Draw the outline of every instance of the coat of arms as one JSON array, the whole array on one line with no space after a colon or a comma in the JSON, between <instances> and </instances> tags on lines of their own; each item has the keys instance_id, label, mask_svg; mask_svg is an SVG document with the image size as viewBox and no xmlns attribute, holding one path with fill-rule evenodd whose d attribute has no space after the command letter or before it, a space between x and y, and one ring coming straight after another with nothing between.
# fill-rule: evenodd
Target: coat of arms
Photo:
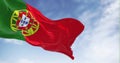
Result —
<instances>
[{"instance_id":1,"label":"coat of arms","mask_svg":"<svg viewBox=\"0 0 120 63\"><path fill-rule=\"evenodd\" d=\"M38 31L39 27L39 23L32 15L29 11L25 10L15 10L12 15L11 17L10 24L12 30L16 32L17 31L21 30L23 35L25 36L29 36L34 34L34 33Z\"/></svg>"}]
</instances>

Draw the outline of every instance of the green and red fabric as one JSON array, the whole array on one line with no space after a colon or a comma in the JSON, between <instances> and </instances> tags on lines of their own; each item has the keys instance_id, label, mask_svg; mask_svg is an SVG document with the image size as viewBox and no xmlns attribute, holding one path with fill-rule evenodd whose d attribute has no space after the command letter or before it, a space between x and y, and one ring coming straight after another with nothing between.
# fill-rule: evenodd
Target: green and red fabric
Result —
<instances>
[{"instance_id":1,"label":"green and red fabric","mask_svg":"<svg viewBox=\"0 0 120 63\"><path fill-rule=\"evenodd\" d=\"M52 20L46 17L36 9L28 4L21 0L0 0L0 37L3 38L7 38L14 39L23 40L34 46L38 46L41 47L46 50L50 51L59 52L67 55L72 59L74 59L72 49L71 51L71 47L77 36L83 31L84 27L84 25L79 21L75 19L71 18L67 18L56 20Z\"/></svg>"}]
</instances>

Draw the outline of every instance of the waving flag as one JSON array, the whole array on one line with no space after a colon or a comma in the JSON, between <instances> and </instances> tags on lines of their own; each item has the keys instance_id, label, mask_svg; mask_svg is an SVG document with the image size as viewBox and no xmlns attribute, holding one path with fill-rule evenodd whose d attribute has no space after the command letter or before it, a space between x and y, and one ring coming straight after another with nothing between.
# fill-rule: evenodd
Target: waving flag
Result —
<instances>
[{"instance_id":1,"label":"waving flag","mask_svg":"<svg viewBox=\"0 0 120 63\"><path fill-rule=\"evenodd\" d=\"M0 36L1 38L5 38L16 39L23 40L34 46L38 46L41 47L46 50L50 51L59 52L67 55L72 59L74 59L73 54L71 48L72 45L77 36L82 32L84 28L83 24L79 21L75 19L71 18L67 18L56 20L52 20L46 17L39 12L41 11L39 11L33 7L21 0L0 0Z\"/></svg>"}]
</instances>

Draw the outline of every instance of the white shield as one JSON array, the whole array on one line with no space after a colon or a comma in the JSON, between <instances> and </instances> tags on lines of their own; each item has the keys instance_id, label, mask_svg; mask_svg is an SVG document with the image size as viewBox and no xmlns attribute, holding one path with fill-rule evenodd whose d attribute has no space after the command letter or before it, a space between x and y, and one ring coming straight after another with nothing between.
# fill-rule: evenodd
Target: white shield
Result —
<instances>
[{"instance_id":1,"label":"white shield","mask_svg":"<svg viewBox=\"0 0 120 63\"><path fill-rule=\"evenodd\" d=\"M29 24L30 18L23 14L22 17L21 21L20 19L19 27L25 27Z\"/></svg>"}]
</instances>

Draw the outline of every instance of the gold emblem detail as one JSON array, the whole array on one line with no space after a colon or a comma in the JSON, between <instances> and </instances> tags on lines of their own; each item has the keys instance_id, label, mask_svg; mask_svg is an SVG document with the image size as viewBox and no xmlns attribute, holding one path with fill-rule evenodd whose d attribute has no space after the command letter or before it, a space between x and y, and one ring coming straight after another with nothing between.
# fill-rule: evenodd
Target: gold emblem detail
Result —
<instances>
[{"instance_id":1,"label":"gold emblem detail","mask_svg":"<svg viewBox=\"0 0 120 63\"><path fill-rule=\"evenodd\" d=\"M30 36L34 34L38 31L39 27L39 23L32 15L29 11L25 10L15 10L12 15L11 17L10 24L11 29L15 32L20 31L21 30L23 35L26 36Z\"/></svg>"}]
</instances>

